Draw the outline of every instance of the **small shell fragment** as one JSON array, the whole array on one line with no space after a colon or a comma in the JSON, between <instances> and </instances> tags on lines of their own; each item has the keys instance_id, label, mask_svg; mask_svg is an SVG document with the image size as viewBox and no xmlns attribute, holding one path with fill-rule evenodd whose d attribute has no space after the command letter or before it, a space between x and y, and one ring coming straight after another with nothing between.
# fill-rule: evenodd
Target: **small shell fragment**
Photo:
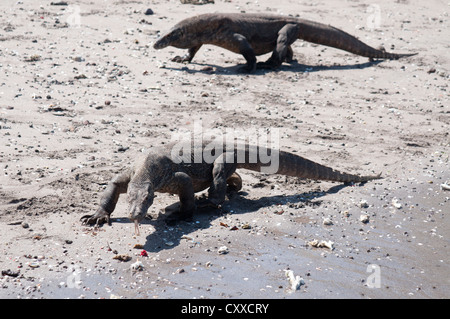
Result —
<instances>
[{"instance_id":1,"label":"small shell fragment","mask_svg":"<svg viewBox=\"0 0 450 319\"><path fill-rule=\"evenodd\" d=\"M142 271L144 268L144 266L142 262L138 260L135 263L131 264L130 269L136 271Z\"/></svg>"},{"instance_id":2,"label":"small shell fragment","mask_svg":"<svg viewBox=\"0 0 450 319\"><path fill-rule=\"evenodd\" d=\"M349 211L345 210L347 211L342 211L341 214L343 217L349 217L350 215Z\"/></svg>"},{"instance_id":3,"label":"small shell fragment","mask_svg":"<svg viewBox=\"0 0 450 319\"><path fill-rule=\"evenodd\" d=\"M392 206L396 208L396 209L400 209L402 208L402 204L397 200L399 199L394 198L392 201Z\"/></svg>"},{"instance_id":4,"label":"small shell fragment","mask_svg":"<svg viewBox=\"0 0 450 319\"><path fill-rule=\"evenodd\" d=\"M446 183L442 184L440 186L442 190L448 190L446 191L450 190L450 185L449 185Z\"/></svg>"},{"instance_id":5,"label":"small shell fragment","mask_svg":"<svg viewBox=\"0 0 450 319\"><path fill-rule=\"evenodd\" d=\"M228 247L224 246L222 246L218 249L218 253L221 254L228 254L229 252L229 251Z\"/></svg>"},{"instance_id":6,"label":"small shell fragment","mask_svg":"<svg viewBox=\"0 0 450 319\"><path fill-rule=\"evenodd\" d=\"M333 223L331 219L329 218L324 218L323 221L323 225L329 226L334 224Z\"/></svg>"},{"instance_id":7,"label":"small shell fragment","mask_svg":"<svg viewBox=\"0 0 450 319\"><path fill-rule=\"evenodd\" d=\"M293 291L299 290L301 286L305 284L304 279L299 276L294 276L294 274L292 270L285 270L285 276L288 278L290 286L290 290Z\"/></svg>"},{"instance_id":8,"label":"small shell fragment","mask_svg":"<svg viewBox=\"0 0 450 319\"><path fill-rule=\"evenodd\" d=\"M365 200L361 200L359 204L359 207L362 208L368 208L369 206L368 202Z\"/></svg>"},{"instance_id":9,"label":"small shell fragment","mask_svg":"<svg viewBox=\"0 0 450 319\"><path fill-rule=\"evenodd\" d=\"M184 239L189 241L193 241L194 240L193 237L187 235L183 235L182 234L181 239Z\"/></svg>"},{"instance_id":10,"label":"small shell fragment","mask_svg":"<svg viewBox=\"0 0 450 319\"><path fill-rule=\"evenodd\" d=\"M335 249L334 248L334 242L330 241L320 240L322 241L320 241L316 239L307 243L312 247L319 248L327 248L331 250Z\"/></svg>"},{"instance_id":11,"label":"small shell fragment","mask_svg":"<svg viewBox=\"0 0 450 319\"><path fill-rule=\"evenodd\" d=\"M369 222L370 218L370 216L366 214L362 214L359 219L361 222L365 224Z\"/></svg>"}]
</instances>

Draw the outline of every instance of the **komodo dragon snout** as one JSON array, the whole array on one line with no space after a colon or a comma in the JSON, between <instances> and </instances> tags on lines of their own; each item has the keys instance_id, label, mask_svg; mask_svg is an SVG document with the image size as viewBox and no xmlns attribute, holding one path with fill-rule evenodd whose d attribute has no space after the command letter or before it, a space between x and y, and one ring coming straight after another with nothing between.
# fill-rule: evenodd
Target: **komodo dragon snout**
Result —
<instances>
[{"instance_id":1,"label":"komodo dragon snout","mask_svg":"<svg viewBox=\"0 0 450 319\"><path fill-rule=\"evenodd\" d=\"M153 188L151 183L136 183L130 182L128 186L127 195L129 204L128 209L129 219L138 224L142 219L144 219L150 206L153 204L154 194Z\"/></svg>"},{"instance_id":2,"label":"komodo dragon snout","mask_svg":"<svg viewBox=\"0 0 450 319\"><path fill-rule=\"evenodd\" d=\"M138 235L140 234L139 229L139 224L145 217L149 208L153 204L154 194L153 185L148 182L130 182L128 185L127 193L129 208L128 206L129 219L134 222L135 226L135 234Z\"/></svg>"},{"instance_id":3,"label":"komodo dragon snout","mask_svg":"<svg viewBox=\"0 0 450 319\"><path fill-rule=\"evenodd\" d=\"M175 27L174 27L166 33L161 36L153 45L154 49L162 49L168 46L173 44L176 40L177 42L177 47L183 49L190 48L191 44L192 44L192 40L190 37L186 37L183 28Z\"/></svg>"}]
</instances>

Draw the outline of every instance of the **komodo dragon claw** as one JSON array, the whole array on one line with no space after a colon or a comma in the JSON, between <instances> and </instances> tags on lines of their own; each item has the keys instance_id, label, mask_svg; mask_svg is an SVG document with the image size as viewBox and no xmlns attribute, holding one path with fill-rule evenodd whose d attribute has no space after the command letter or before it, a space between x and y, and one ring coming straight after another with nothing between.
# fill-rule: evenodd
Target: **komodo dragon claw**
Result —
<instances>
[{"instance_id":1,"label":"komodo dragon claw","mask_svg":"<svg viewBox=\"0 0 450 319\"><path fill-rule=\"evenodd\" d=\"M83 225L93 225L98 226L104 223L106 223L111 226L110 216L111 215L101 208L99 208L95 214L91 215L85 215L80 218L80 221L81 219Z\"/></svg>"}]
</instances>

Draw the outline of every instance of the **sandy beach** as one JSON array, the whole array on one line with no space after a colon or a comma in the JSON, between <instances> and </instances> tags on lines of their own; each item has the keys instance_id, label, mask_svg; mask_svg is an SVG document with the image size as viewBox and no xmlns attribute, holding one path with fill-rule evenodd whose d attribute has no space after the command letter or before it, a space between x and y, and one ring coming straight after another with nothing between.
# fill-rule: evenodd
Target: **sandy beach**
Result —
<instances>
[{"instance_id":1,"label":"sandy beach","mask_svg":"<svg viewBox=\"0 0 450 319\"><path fill-rule=\"evenodd\" d=\"M188 298L252 298L265 299L348 298L450 298L450 190L445 189L450 183L450 54L450 4L446 1L361 1L267 1L218 0L202 5L184 4L179 1L113 0L70 1L55 6L58 1L4 1L0 2L0 298ZM229 198L219 210L200 209L191 221L168 225L165 221L164 208L179 201L177 196L158 193L136 237L133 223L128 220L126 195L122 195L112 216L112 225L97 227L82 225L79 217L94 213L107 183L147 149L166 144L176 136L193 131L196 125L204 130L247 132L260 129L279 132L279 148L342 171L363 175L382 173L382 179L358 185L313 181L241 170L243 189ZM277 70L258 70L252 74L241 73L244 57L215 46L203 46L189 65L170 61L185 51L171 47L155 51L152 43L179 21L201 13L247 13L266 13L295 16L328 24L348 32L369 45L397 53L419 53L409 58L373 62L351 53L298 40L292 45L295 62L285 63ZM299 280L298 289L292 289L288 270ZM118 255L129 256L128 262L117 259ZM270 55L257 57L264 62Z\"/></svg>"}]
</instances>

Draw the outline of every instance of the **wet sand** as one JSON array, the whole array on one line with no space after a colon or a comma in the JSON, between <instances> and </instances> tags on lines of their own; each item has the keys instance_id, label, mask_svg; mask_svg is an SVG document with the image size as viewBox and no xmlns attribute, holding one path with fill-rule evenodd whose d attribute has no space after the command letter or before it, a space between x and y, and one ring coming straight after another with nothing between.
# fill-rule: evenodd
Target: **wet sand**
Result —
<instances>
[{"instance_id":1,"label":"wet sand","mask_svg":"<svg viewBox=\"0 0 450 319\"><path fill-rule=\"evenodd\" d=\"M0 55L0 140L0 232L0 298L380 298L449 298L449 193L440 186L450 182L449 157L449 82L450 62L448 52L449 29L448 4L438 0L420 4L407 1L380 1L374 8L360 2L328 1L324 3L282 1L276 4L269 1L247 2L241 0L202 5L182 4L178 1L113 1L105 8L103 1L70 1L68 6L11 1L1 2ZM107 182L145 149L167 143L176 133L190 131L200 120L204 129L247 131L260 128L279 129L281 148L340 170L364 175L382 172L383 179L360 185L350 186L241 171L244 182L242 191L230 197L220 211L199 210L192 221L169 226L164 222L164 208L176 202L178 197L159 193L140 228L141 236L134 236L134 224L127 219L127 199L122 195L112 217L112 225L97 228L80 225L80 217L94 212ZM151 46L159 34L186 17L205 12L244 12L288 14L331 24L375 47L382 45L387 51L420 54L406 59L369 63L367 59L339 50L298 41L293 46L295 61L275 71L260 70L250 75L239 73L244 57L213 46L202 47L191 64L181 65L169 60L184 51L172 47L157 51ZM304 280L299 289L293 292L284 271L290 269ZM332 248L310 246L313 240L334 242ZM112 258L119 253L132 257L127 263ZM142 271L129 269L137 261L142 262ZM225 245L227 254L217 253ZM369 216L364 224L360 215ZM153 15L144 14L151 7ZM270 55L257 58L262 62ZM149 256L140 256L143 249Z\"/></svg>"}]
</instances>

